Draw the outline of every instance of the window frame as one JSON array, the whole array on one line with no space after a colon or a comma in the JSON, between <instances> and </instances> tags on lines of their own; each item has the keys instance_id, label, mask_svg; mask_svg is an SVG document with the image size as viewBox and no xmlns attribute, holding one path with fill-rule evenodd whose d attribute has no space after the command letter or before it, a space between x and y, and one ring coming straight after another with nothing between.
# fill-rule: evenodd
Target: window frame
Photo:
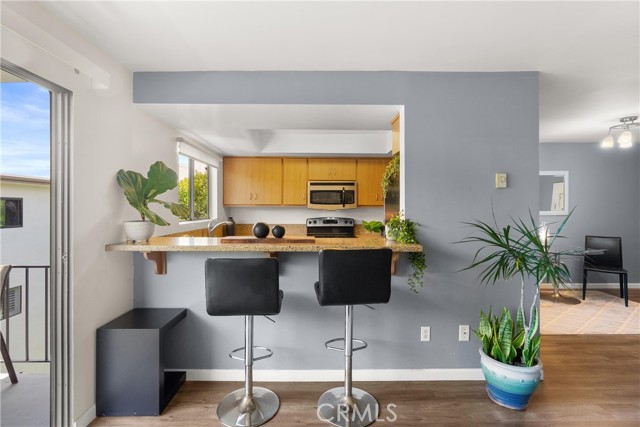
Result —
<instances>
[{"instance_id":1,"label":"window frame","mask_svg":"<svg viewBox=\"0 0 640 427\"><path fill-rule=\"evenodd\" d=\"M5 211L6 209L6 202L9 201L19 202L18 214L19 218L19 224L15 225L4 225L0 224L0 229L23 228L24 226L24 205L23 198L19 197L0 197L0 200L5 202ZM6 220L6 211L5 213L5 222Z\"/></svg>"},{"instance_id":2,"label":"window frame","mask_svg":"<svg viewBox=\"0 0 640 427\"><path fill-rule=\"evenodd\" d=\"M213 165L208 162L204 161L180 151L178 151L178 166L180 163L180 156L185 157L188 161L189 196L188 197L189 206L187 206L189 210L189 219L180 219L180 223L183 224L192 223L200 221L209 221L212 217L214 203L212 201L212 184L215 182L213 178L218 169ZM195 170L195 161L202 163L208 167L207 203L208 207L207 212L207 216L202 218L194 218L195 212L195 188L194 184ZM180 176L178 181L180 183Z\"/></svg>"}]
</instances>

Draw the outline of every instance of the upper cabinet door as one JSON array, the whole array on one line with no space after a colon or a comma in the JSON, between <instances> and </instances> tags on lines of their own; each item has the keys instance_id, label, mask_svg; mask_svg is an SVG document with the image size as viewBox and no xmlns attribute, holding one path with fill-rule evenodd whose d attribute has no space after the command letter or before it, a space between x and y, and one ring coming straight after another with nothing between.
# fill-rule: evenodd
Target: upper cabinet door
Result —
<instances>
[{"instance_id":1,"label":"upper cabinet door","mask_svg":"<svg viewBox=\"0 0 640 427\"><path fill-rule=\"evenodd\" d=\"M223 175L223 205L282 205L282 158L243 158L225 157Z\"/></svg>"},{"instance_id":2,"label":"upper cabinet door","mask_svg":"<svg viewBox=\"0 0 640 427\"><path fill-rule=\"evenodd\" d=\"M247 205L252 204L252 187L251 164L252 158L243 158L225 157L223 163L223 205Z\"/></svg>"},{"instance_id":3,"label":"upper cabinet door","mask_svg":"<svg viewBox=\"0 0 640 427\"><path fill-rule=\"evenodd\" d=\"M357 164L358 201L359 206L383 206L384 202L382 194L382 178L386 167L390 160L389 158L371 158L367 159L358 159Z\"/></svg>"},{"instance_id":4,"label":"upper cabinet door","mask_svg":"<svg viewBox=\"0 0 640 427\"><path fill-rule=\"evenodd\" d=\"M356 159L343 159L315 158L308 160L308 180L347 180L352 181L356 180Z\"/></svg>"},{"instance_id":5,"label":"upper cabinet door","mask_svg":"<svg viewBox=\"0 0 640 427\"><path fill-rule=\"evenodd\" d=\"M252 183L252 205L278 205L282 204L282 181L283 177L282 158L254 158L251 163Z\"/></svg>"},{"instance_id":6,"label":"upper cabinet door","mask_svg":"<svg viewBox=\"0 0 640 427\"><path fill-rule=\"evenodd\" d=\"M287 159L287 158L283 160L283 205L298 205L303 206L307 205L307 183L308 179L307 166L307 158Z\"/></svg>"}]
</instances>

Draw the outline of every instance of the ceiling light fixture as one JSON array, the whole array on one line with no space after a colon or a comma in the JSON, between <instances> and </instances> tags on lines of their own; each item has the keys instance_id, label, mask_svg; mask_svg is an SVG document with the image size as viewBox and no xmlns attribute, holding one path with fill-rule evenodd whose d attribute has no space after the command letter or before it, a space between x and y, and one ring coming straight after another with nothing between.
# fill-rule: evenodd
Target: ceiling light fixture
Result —
<instances>
[{"instance_id":1,"label":"ceiling light fixture","mask_svg":"<svg viewBox=\"0 0 640 427\"><path fill-rule=\"evenodd\" d=\"M603 139L600 146L603 148L614 148L614 138L611 131L615 131L624 130L619 136L617 141L620 148L628 148L632 147L633 141L633 137L631 129L640 127L640 123L636 122L639 116L627 116L620 119L621 124L615 125L610 127L608 136Z\"/></svg>"}]
</instances>

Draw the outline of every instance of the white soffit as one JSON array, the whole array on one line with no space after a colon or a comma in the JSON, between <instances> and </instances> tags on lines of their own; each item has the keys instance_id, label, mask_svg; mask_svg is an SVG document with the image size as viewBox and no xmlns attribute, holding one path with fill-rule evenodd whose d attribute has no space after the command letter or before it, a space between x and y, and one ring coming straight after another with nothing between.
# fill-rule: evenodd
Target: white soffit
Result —
<instances>
[{"instance_id":1,"label":"white soffit","mask_svg":"<svg viewBox=\"0 0 640 427\"><path fill-rule=\"evenodd\" d=\"M132 71L265 70L355 70L366 71L389 70L424 71L540 71L540 140L544 142L596 142L620 117L640 113L640 2L636 1L416 1L408 2L330 1L248 2L244 1L156 2L120 1L75 2L47 1L40 4L89 40L106 51Z\"/></svg>"},{"instance_id":2,"label":"white soffit","mask_svg":"<svg viewBox=\"0 0 640 427\"><path fill-rule=\"evenodd\" d=\"M373 156L389 155L391 149L391 121L403 107L392 105L234 105L204 104L135 104L141 109L195 140L224 155L293 155L306 156L338 154L348 156L368 155Z\"/></svg>"}]
</instances>

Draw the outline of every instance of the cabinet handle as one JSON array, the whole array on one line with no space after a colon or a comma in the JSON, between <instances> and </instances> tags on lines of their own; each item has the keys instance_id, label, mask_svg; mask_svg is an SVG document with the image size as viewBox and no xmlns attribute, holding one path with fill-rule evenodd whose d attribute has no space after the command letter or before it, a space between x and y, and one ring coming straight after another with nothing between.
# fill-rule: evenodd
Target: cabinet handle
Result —
<instances>
[{"instance_id":1,"label":"cabinet handle","mask_svg":"<svg viewBox=\"0 0 640 427\"><path fill-rule=\"evenodd\" d=\"M252 192L250 192L250 196L249 200L253 200L252 199L253 195L252 197Z\"/></svg>"},{"instance_id":2,"label":"cabinet handle","mask_svg":"<svg viewBox=\"0 0 640 427\"><path fill-rule=\"evenodd\" d=\"M376 201L378 201L378 194L376 194Z\"/></svg>"},{"instance_id":3,"label":"cabinet handle","mask_svg":"<svg viewBox=\"0 0 640 427\"><path fill-rule=\"evenodd\" d=\"M253 193L255 194L254 199L255 200L259 199L258 198L258 193Z\"/></svg>"}]
</instances>

